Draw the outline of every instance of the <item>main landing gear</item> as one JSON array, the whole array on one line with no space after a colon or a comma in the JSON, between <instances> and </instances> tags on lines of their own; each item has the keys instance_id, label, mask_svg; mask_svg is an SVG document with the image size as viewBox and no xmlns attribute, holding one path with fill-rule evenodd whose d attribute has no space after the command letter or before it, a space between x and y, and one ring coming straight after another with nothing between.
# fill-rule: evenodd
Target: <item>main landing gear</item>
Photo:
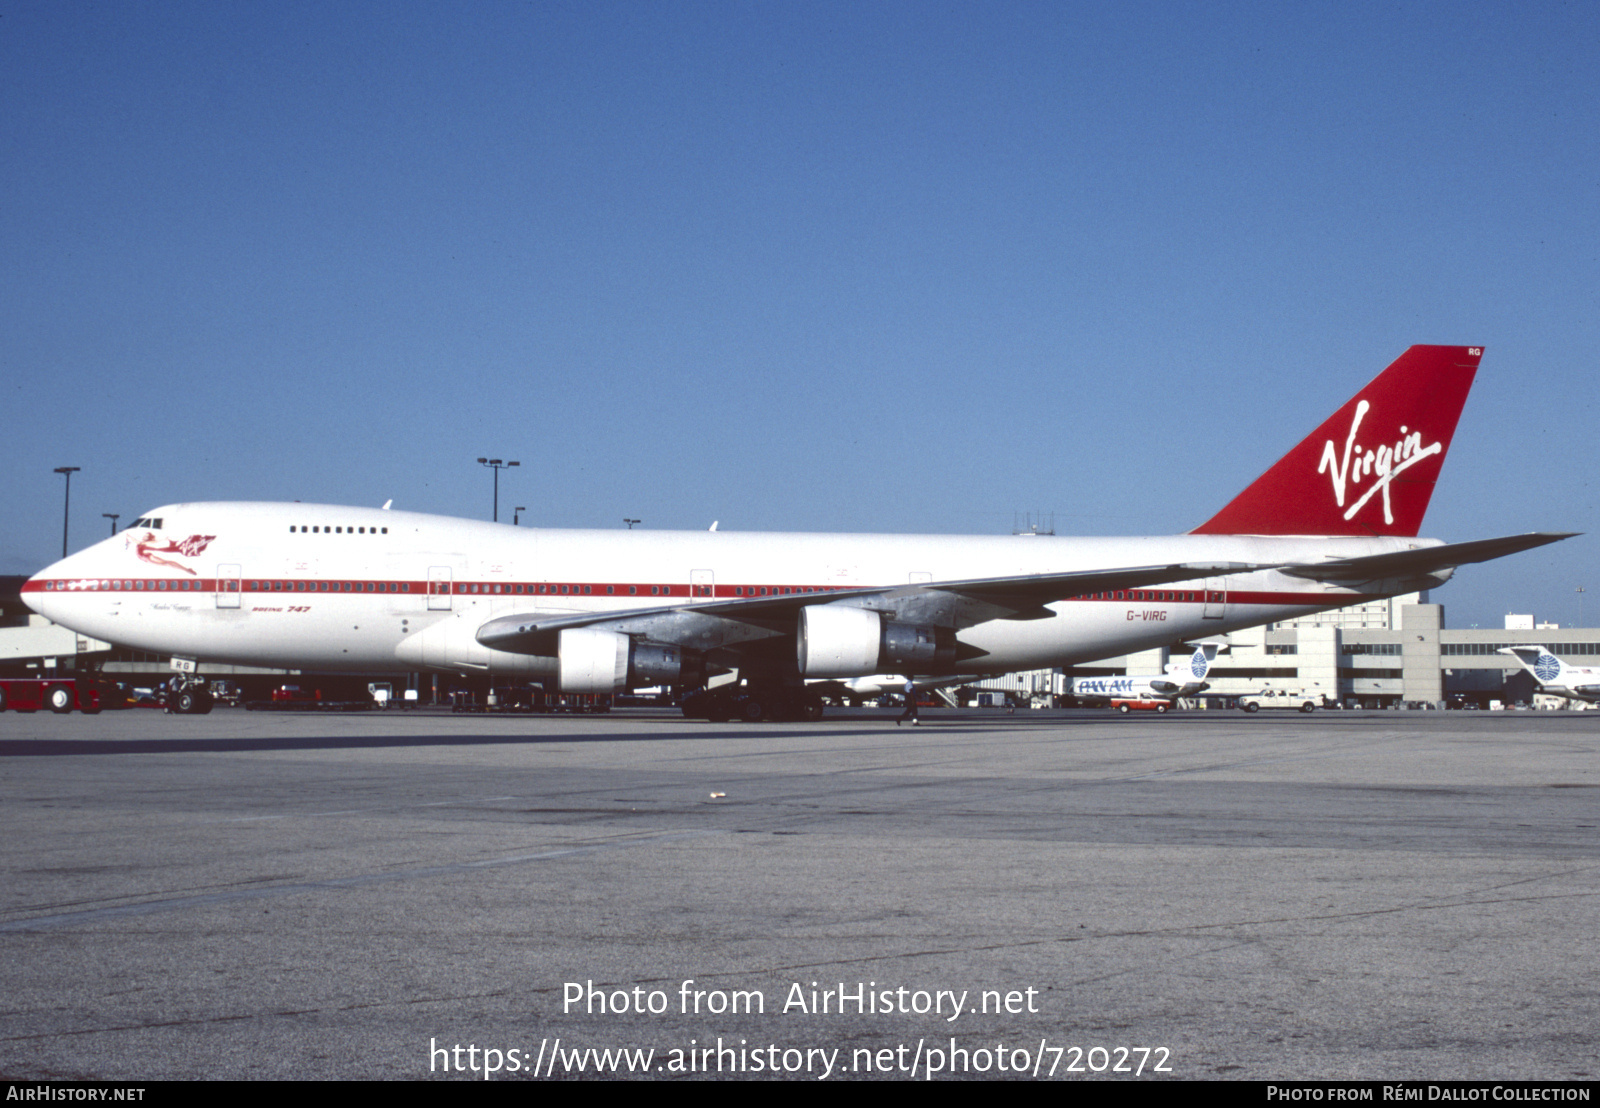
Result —
<instances>
[{"instance_id":1,"label":"main landing gear","mask_svg":"<svg viewBox=\"0 0 1600 1108\"><path fill-rule=\"evenodd\" d=\"M682 707L686 717L704 719L713 722L724 722L737 719L746 722L771 721L792 721L815 722L822 718L824 706L821 697L802 687L742 684L738 687L696 691L684 699Z\"/></svg>"}]
</instances>

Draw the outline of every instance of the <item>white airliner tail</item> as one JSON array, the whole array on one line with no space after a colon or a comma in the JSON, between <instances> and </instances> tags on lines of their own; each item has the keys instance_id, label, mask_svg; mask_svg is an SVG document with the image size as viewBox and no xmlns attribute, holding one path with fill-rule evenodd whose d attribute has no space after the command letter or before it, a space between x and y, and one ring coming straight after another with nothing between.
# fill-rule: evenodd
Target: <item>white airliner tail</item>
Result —
<instances>
[{"instance_id":1,"label":"white airliner tail","mask_svg":"<svg viewBox=\"0 0 1600 1108\"><path fill-rule=\"evenodd\" d=\"M1600 701L1600 668L1572 666L1558 658L1547 646L1529 644L1502 648L1499 652L1515 657L1540 685L1543 691L1560 696L1588 701Z\"/></svg>"}]
</instances>

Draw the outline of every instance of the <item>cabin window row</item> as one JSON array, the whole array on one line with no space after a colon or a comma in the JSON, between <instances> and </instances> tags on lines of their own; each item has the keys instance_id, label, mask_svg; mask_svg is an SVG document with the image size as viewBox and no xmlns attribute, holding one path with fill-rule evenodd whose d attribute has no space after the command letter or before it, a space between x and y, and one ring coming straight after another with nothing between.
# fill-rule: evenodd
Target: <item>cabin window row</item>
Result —
<instances>
[{"instance_id":1,"label":"cabin window row","mask_svg":"<svg viewBox=\"0 0 1600 1108\"><path fill-rule=\"evenodd\" d=\"M452 592L459 595L555 595L658 596L689 595L713 597L713 587L709 585L680 586L664 585L607 585L603 586L570 584L492 584L435 582L431 590L440 596ZM808 594L831 591L820 587L733 586L730 593L737 597L758 597Z\"/></svg>"},{"instance_id":2,"label":"cabin window row","mask_svg":"<svg viewBox=\"0 0 1600 1108\"><path fill-rule=\"evenodd\" d=\"M44 588L48 591L86 590L93 591L209 591L211 585L201 580L180 579L176 580L158 579L95 579L67 581L46 582Z\"/></svg>"},{"instance_id":3,"label":"cabin window row","mask_svg":"<svg viewBox=\"0 0 1600 1108\"><path fill-rule=\"evenodd\" d=\"M341 581L250 580L246 582L247 591L263 592L330 592L409 593L410 587L408 582L370 581L361 582Z\"/></svg>"},{"instance_id":4,"label":"cabin window row","mask_svg":"<svg viewBox=\"0 0 1600 1108\"><path fill-rule=\"evenodd\" d=\"M335 534L388 534L388 527L360 527L313 525L290 525L290 533Z\"/></svg>"},{"instance_id":5,"label":"cabin window row","mask_svg":"<svg viewBox=\"0 0 1600 1108\"><path fill-rule=\"evenodd\" d=\"M501 584L457 583L453 586L447 582L437 582L431 587L434 593L441 595L453 592L462 595L488 594L493 595L595 595L597 587L602 590L600 595L657 596L674 596L673 585L629 585L625 586L611 585L602 586L570 584ZM685 595L680 587L679 595Z\"/></svg>"},{"instance_id":6,"label":"cabin window row","mask_svg":"<svg viewBox=\"0 0 1600 1108\"><path fill-rule=\"evenodd\" d=\"M1198 602L1204 598L1203 594L1194 592L1184 591L1125 590L1084 594L1080 599L1095 600L1111 600L1191 602ZM1220 601L1220 594L1213 594L1212 601Z\"/></svg>"},{"instance_id":7,"label":"cabin window row","mask_svg":"<svg viewBox=\"0 0 1600 1108\"><path fill-rule=\"evenodd\" d=\"M742 597L793 595L816 593L830 590L818 587L741 586L734 586L733 595Z\"/></svg>"}]
</instances>

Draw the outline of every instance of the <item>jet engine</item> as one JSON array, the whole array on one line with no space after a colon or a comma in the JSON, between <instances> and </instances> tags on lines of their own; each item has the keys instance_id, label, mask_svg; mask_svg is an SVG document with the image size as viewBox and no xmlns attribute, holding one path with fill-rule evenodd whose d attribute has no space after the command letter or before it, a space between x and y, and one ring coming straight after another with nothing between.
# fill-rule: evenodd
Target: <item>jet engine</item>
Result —
<instances>
[{"instance_id":1,"label":"jet engine","mask_svg":"<svg viewBox=\"0 0 1600 1108\"><path fill-rule=\"evenodd\" d=\"M700 684L704 678L704 661L701 655L675 645L633 641L628 635L601 629L578 628L560 631L558 642L558 682L562 692L609 694L626 689L662 684Z\"/></svg>"},{"instance_id":2,"label":"jet engine","mask_svg":"<svg viewBox=\"0 0 1600 1108\"><path fill-rule=\"evenodd\" d=\"M819 605L802 608L797 639L797 661L802 676L809 678L842 678L884 673L931 675L951 672L955 659L955 634L952 629L928 625L907 624L884 619L878 612L845 605Z\"/></svg>"}]
</instances>

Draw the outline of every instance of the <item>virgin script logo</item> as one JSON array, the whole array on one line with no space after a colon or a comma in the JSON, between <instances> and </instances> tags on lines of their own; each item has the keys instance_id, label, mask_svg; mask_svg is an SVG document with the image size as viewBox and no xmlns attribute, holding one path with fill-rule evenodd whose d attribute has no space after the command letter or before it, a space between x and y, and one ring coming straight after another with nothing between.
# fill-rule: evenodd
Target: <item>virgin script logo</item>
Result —
<instances>
[{"instance_id":1,"label":"virgin script logo","mask_svg":"<svg viewBox=\"0 0 1600 1108\"><path fill-rule=\"evenodd\" d=\"M182 563L160 556L164 554L175 554L190 558L198 557L217 536L192 535L182 540L169 540L159 545L153 532L146 531L142 539L138 539L131 528L124 545L132 546L138 558L148 563L179 569L193 576L197 572Z\"/></svg>"},{"instance_id":2,"label":"virgin script logo","mask_svg":"<svg viewBox=\"0 0 1600 1108\"><path fill-rule=\"evenodd\" d=\"M1329 474L1337 507L1345 508L1347 493L1354 495L1355 487L1370 477L1373 483L1344 511L1343 519L1350 520L1381 490L1385 524L1394 524L1389 488L1393 478L1425 458L1443 453L1442 444L1438 441L1423 447L1421 431L1410 431L1404 426L1399 427L1401 438L1395 443L1366 449L1355 442L1364 417L1370 409L1369 401L1362 399L1357 405L1345 444L1342 457L1338 456L1333 440L1326 440L1317 472Z\"/></svg>"}]
</instances>

